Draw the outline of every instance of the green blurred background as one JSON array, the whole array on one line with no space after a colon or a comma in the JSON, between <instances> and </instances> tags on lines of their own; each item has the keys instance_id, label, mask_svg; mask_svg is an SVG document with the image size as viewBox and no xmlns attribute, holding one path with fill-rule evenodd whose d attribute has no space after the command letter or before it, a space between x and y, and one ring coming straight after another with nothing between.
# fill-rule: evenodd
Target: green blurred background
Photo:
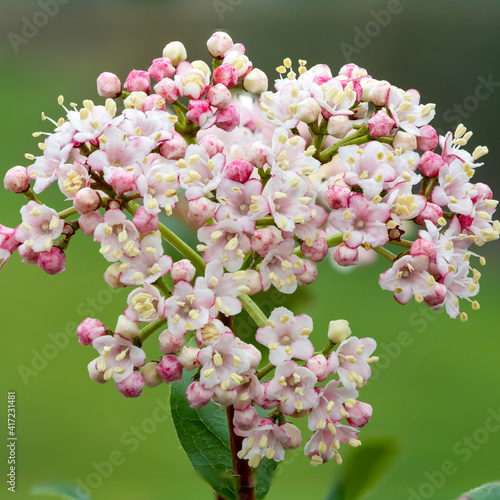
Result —
<instances>
[{"instance_id":1,"label":"green blurred background","mask_svg":"<svg viewBox=\"0 0 500 500\"><path fill-rule=\"evenodd\" d=\"M470 146L487 145L491 152L475 178L499 190L498 163L500 152L496 122L500 100L500 73L498 65L500 3L496 0L461 1L407 0L359 0L355 2L282 0L158 1L58 1L58 13L14 51L11 32L22 36L22 27L42 10L40 1L1 0L1 104L2 172L17 164L27 165L23 153L37 151L31 132L41 129L40 111L58 119L57 95L63 94L68 101L97 100L95 80L100 71L112 71L124 79L130 69L145 69L170 40L181 40L187 46L189 59L208 59L204 43L214 30L223 29L245 44L251 61L271 75L284 57L308 59L308 66L324 61L335 70L346 63L345 51L372 75L405 88L419 88L424 102L437 102L436 128L447 130L462 122L453 106L461 106L464 124L475 132ZM92 241L79 234L67 252L67 272L52 278L36 268L22 265L16 255L1 271L2 297L0 319L5 348L2 363L5 406L7 389L17 391L18 498L28 498L31 486L49 480L89 482L94 500L113 499L213 498L210 492L194 472L179 445L171 421L164 419L168 388L146 389L139 400L126 400L109 384L101 387L88 380L86 365L95 355L92 348L79 346L72 331L86 315L97 317L113 327L125 304L126 292L110 293L101 277L107 265ZM415 304L402 307L378 287L377 275L385 269L385 261L350 273L338 273L328 262L322 263L319 281L288 303L298 312L308 312L315 320L314 340L321 345L330 319L348 318L356 336L374 336L378 342L381 362L372 381L361 393L360 399L374 406L374 418L360 436L362 441L379 436L397 439L400 453L389 472L367 499L402 500L410 497L412 488L421 498L450 499L471 488L500 477L498 457L500 431L484 430L489 416L500 413L498 354L498 246L481 249L488 261L479 298L481 309L475 313L464 303L471 320L464 324ZM307 459L296 451L279 470L269 500L304 497L323 499L342 469L333 463L312 469ZM8 192L0 192L1 224L17 225L23 200ZM373 23L377 13L390 7L394 12L385 27ZM42 195L43 200L59 209L64 205L54 189ZM474 97L481 78L492 82L484 100ZM154 341L145 348L152 358L159 354ZM448 461L449 475L437 473ZM112 471L103 462L116 461Z\"/></svg>"}]
</instances>

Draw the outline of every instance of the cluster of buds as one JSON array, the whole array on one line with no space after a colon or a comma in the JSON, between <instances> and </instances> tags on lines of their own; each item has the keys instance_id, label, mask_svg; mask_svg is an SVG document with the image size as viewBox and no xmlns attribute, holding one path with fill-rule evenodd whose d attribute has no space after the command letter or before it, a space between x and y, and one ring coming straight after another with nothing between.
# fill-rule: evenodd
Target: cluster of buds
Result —
<instances>
[{"instance_id":1,"label":"cluster of buds","mask_svg":"<svg viewBox=\"0 0 500 500\"><path fill-rule=\"evenodd\" d=\"M302 441L300 430L286 418L306 417L312 434L303 448L314 466L330 460L341 463L340 443L359 446L358 430L370 420L372 407L356 398L371 375L375 340L353 337L346 320L331 321L326 346L316 352L310 337L313 319L278 306L267 318L250 296L273 287L287 295L317 279L317 264L329 256L340 266L353 266L379 254L389 260L390 268L379 276L380 286L403 304L413 299L435 309L444 307L452 318L468 319L460 310L459 299L471 300L479 292L480 273L469 264L472 257L485 261L469 248L499 238L500 223L492 218L497 204L488 185L470 182L487 148L478 146L471 155L464 148L472 134L462 126L440 138L430 123L435 113L435 104L420 104L420 94L371 77L364 69L349 63L335 75L324 63L308 69L302 59L296 74L288 57L279 68L273 93L263 72L253 67L241 43L235 44L226 33L217 32L207 41L214 71L203 60L188 62L186 48L179 42L169 43L147 71L132 70L123 83L114 73L102 73L97 80L98 95L106 99L104 105L86 101L66 107L62 95L58 99L65 116L52 122L56 128L40 142L41 156L25 155L34 162L28 167L13 167L5 176L5 189L24 194L29 201L21 210L22 222L17 228L0 227L0 257L4 264L16 249L25 263L36 264L52 275L65 270L65 251L77 230L93 238L109 265L103 277L112 288L133 287L114 331L97 319L87 318L76 330L80 344L93 346L100 354L87 366L91 379L102 384L112 379L125 397L138 397L144 388L180 380L185 370L194 372L186 396L193 409L213 402L224 407L234 406L234 432L244 438L239 457L255 468L263 457L282 461L286 449L298 448ZM200 244L193 250L169 229L168 217L186 214ZM54 182L71 206L59 213L36 197ZM239 338L232 319L244 309L255 322L255 335L248 343ZM162 357L148 362L142 344L156 331ZM401 239L412 223L421 228L415 241ZM162 244L173 246L184 258L174 263ZM268 418L260 418L256 406L270 411Z\"/></svg>"}]
</instances>

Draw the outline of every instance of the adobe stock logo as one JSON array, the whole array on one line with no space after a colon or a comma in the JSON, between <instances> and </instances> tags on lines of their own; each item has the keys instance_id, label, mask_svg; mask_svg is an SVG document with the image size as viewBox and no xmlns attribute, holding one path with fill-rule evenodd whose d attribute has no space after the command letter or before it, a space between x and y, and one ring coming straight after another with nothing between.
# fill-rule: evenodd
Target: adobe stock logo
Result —
<instances>
[{"instance_id":1,"label":"adobe stock logo","mask_svg":"<svg viewBox=\"0 0 500 500\"><path fill-rule=\"evenodd\" d=\"M44 28L48 23L50 18L56 17L60 10L60 5L68 4L70 0L38 0L37 4L41 9L37 11L29 18L24 15L21 19L22 23L21 34L11 32L7 34L7 38L11 44L13 49L16 54L19 53L21 45L25 45L39 33L40 29Z\"/></svg>"}]
</instances>

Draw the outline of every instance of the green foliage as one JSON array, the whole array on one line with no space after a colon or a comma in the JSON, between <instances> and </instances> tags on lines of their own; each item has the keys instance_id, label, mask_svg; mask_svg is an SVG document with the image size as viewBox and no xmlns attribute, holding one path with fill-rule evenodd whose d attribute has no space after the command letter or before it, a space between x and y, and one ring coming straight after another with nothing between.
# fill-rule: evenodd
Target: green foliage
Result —
<instances>
[{"instance_id":1,"label":"green foliage","mask_svg":"<svg viewBox=\"0 0 500 500\"><path fill-rule=\"evenodd\" d=\"M371 439L363 442L363 445L352 452L342 466L343 473L330 492L327 496L325 500L357 500L363 497L376 483L385 472L395 455L397 450L395 443L389 439Z\"/></svg>"},{"instance_id":2,"label":"green foliage","mask_svg":"<svg viewBox=\"0 0 500 500\"><path fill-rule=\"evenodd\" d=\"M470 491L461 496L457 500L500 500L500 485L499 481L494 483L489 483L477 488Z\"/></svg>"},{"instance_id":3,"label":"green foliage","mask_svg":"<svg viewBox=\"0 0 500 500\"><path fill-rule=\"evenodd\" d=\"M30 495L35 495L54 496L66 500L90 500L91 498L85 493L80 491L72 484L61 482L52 482L48 483L44 483L33 486L30 490Z\"/></svg>"}]
</instances>

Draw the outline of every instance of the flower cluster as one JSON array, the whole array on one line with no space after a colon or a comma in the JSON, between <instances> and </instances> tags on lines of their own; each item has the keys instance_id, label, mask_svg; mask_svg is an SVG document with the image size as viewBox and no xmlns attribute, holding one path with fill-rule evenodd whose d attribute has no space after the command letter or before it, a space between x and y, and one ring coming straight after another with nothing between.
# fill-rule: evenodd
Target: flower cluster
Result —
<instances>
[{"instance_id":1,"label":"flower cluster","mask_svg":"<svg viewBox=\"0 0 500 500\"><path fill-rule=\"evenodd\" d=\"M93 238L108 266L103 278L113 288L132 287L114 332L97 319L86 318L77 329L79 343L95 347L99 355L87 366L91 379L102 384L112 379L125 397L138 397L144 388L181 380L184 371L194 372L186 396L193 409L211 402L234 409L234 432L245 439L238 456L255 468L263 458L282 460L286 449L298 448L302 440L300 430L286 418L306 417L311 433L304 450L314 466L329 460L341 463L340 443L359 446L358 431L371 419L371 406L358 400L358 393L370 377L375 340L353 337L345 320L331 321L326 346L317 353L311 339L313 319L278 306L267 318L250 296L273 287L287 295L317 279L317 264L330 255L339 266L352 266L380 253L391 265L379 278L380 288L391 291L402 305L413 299L435 309L444 307L452 318L468 319L458 299L470 300L477 310L480 272L471 266L471 258L484 259L469 249L499 238L500 224L492 219L497 203L487 185L470 181L488 148L478 146L472 154L463 149L472 135L463 125L441 138L430 124L435 114L435 104L421 104L417 90L403 90L386 81L373 79L364 69L349 63L336 74L324 63L308 69L302 59L296 74L289 59L284 59L272 92L266 75L252 65L241 43L234 44L228 34L217 32L207 42L214 70L201 60L188 62L186 50L180 41L169 43L147 71L132 70L123 83L114 73L101 73L96 87L105 104L86 101L66 107L62 95L58 99L65 116L56 121L42 115L56 127L52 133L39 132L41 156L25 155L33 164L10 169L5 176L5 189L24 194L29 201L21 210L22 222L17 228L0 227L0 257L4 264L16 249L24 263L36 264L51 275L65 269L65 252L77 231ZM169 229L168 217L186 214L200 244L193 250ZM231 319L244 309L256 323L254 338L247 342L240 339ZM58 212L36 198L54 183L71 206ZM148 361L142 347L147 338L157 331L162 358ZM415 241L401 239L412 223L421 228ZM164 251L164 242L178 250L184 258L176 262ZM261 419L256 407L271 411ZM395 255L387 246L404 250Z\"/></svg>"}]
</instances>

